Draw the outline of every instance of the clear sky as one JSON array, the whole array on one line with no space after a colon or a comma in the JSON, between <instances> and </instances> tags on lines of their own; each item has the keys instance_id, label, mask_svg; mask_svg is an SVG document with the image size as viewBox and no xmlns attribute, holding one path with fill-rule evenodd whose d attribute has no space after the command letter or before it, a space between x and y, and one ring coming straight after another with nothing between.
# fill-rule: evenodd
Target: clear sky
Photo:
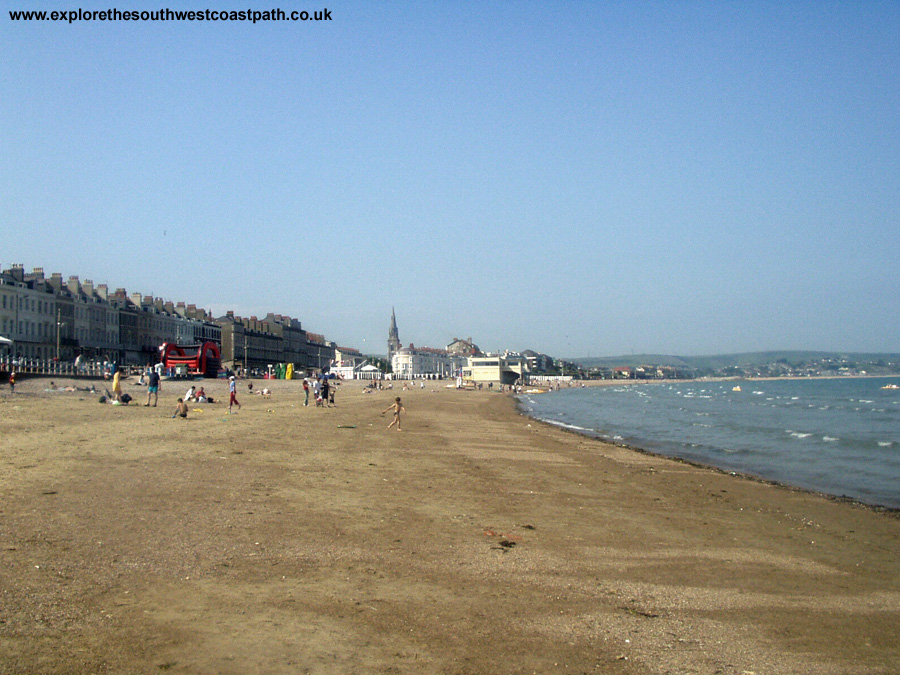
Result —
<instances>
[{"instance_id":1,"label":"clear sky","mask_svg":"<svg viewBox=\"0 0 900 675\"><path fill-rule=\"evenodd\" d=\"M484 349L535 349L561 358L650 352L693 355L774 349L900 351L900 2L327 2L330 22L28 22L11 20L7 9L148 9L151 3L9 0L0 16L0 265L18 263L225 312L295 315L310 330L368 353L385 353L391 309L395 307L402 343L436 347L469 335ZM163 3L173 9L241 9L254 3ZM284 2L283 10L320 10L323 6Z\"/></svg>"}]
</instances>

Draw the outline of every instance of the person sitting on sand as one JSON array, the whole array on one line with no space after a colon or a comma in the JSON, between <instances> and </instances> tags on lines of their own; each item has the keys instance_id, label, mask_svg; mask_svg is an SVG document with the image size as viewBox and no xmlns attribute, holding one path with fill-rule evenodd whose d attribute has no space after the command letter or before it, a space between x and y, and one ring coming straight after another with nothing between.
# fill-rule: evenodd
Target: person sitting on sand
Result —
<instances>
[{"instance_id":1,"label":"person sitting on sand","mask_svg":"<svg viewBox=\"0 0 900 675\"><path fill-rule=\"evenodd\" d=\"M184 400L185 402L192 401L196 398L196 387L192 385L185 395Z\"/></svg>"},{"instance_id":2,"label":"person sitting on sand","mask_svg":"<svg viewBox=\"0 0 900 675\"><path fill-rule=\"evenodd\" d=\"M175 412L172 416L172 418L179 416L182 418L186 419L188 414L188 408L187 403L183 401L180 397L177 401Z\"/></svg>"},{"instance_id":3,"label":"person sitting on sand","mask_svg":"<svg viewBox=\"0 0 900 675\"><path fill-rule=\"evenodd\" d=\"M381 413L383 415L390 410L393 410L393 419L387 428L389 429L396 424L397 426L397 431L401 431L400 420L401 412L405 412L405 408L401 405L401 398L397 397L394 403L389 406Z\"/></svg>"},{"instance_id":4,"label":"person sitting on sand","mask_svg":"<svg viewBox=\"0 0 900 675\"><path fill-rule=\"evenodd\" d=\"M207 397L203 386L202 385L195 395L195 400L199 403L203 403L207 401Z\"/></svg>"}]
</instances>

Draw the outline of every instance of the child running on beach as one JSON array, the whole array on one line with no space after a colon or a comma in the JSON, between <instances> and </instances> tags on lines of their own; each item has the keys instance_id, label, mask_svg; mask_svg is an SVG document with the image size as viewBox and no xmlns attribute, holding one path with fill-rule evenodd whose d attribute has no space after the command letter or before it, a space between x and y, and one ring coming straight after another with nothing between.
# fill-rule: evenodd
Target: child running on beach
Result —
<instances>
[{"instance_id":1,"label":"child running on beach","mask_svg":"<svg viewBox=\"0 0 900 675\"><path fill-rule=\"evenodd\" d=\"M390 410L393 410L393 419L387 428L389 429L396 424L397 426L397 431L401 431L400 420L401 412L405 412L405 408L401 405L401 398L397 397L394 403L389 406L381 413L383 415Z\"/></svg>"}]
</instances>

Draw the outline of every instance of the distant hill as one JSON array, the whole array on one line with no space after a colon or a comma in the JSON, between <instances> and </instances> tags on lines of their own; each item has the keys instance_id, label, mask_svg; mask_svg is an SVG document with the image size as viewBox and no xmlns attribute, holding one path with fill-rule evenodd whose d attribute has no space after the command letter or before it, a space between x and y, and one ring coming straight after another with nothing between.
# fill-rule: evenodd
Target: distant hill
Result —
<instances>
[{"instance_id":1,"label":"distant hill","mask_svg":"<svg viewBox=\"0 0 900 675\"><path fill-rule=\"evenodd\" d=\"M781 361L793 366L816 360L846 360L855 362L870 363L880 361L900 363L900 353L866 353L811 351L768 351L704 356L682 356L651 354L628 355L612 357L590 357L570 360L586 368L603 367L653 365L683 367L698 370L716 370L732 366L742 367L763 365Z\"/></svg>"}]
</instances>

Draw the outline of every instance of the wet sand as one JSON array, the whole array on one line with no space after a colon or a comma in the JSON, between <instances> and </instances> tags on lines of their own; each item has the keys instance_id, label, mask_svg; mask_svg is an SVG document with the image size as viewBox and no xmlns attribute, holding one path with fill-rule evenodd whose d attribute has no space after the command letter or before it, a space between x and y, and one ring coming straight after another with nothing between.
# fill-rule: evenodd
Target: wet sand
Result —
<instances>
[{"instance_id":1,"label":"wet sand","mask_svg":"<svg viewBox=\"0 0 900 675\"><path fill-rule=\"evenodd\" d=\"M720 673L740 675L771 673L897 673L900 653L900 517L874 510L633 451L564 432L517 415L511 398L495 392L455 391L433 381L426 390L362 393L361 383L342 384L336 408L303 408L300 382L254 382L274 389L271 400L240 390L241 412L227 416L227 405L192 404L188 420L170 418L188 384L165 382L158 408L144 408L145 390L126 380L125 389L138 400L130 406L99 405L95 394L43 391L50 378L0 388L0 673ZM398 394L407 409L401 432L388 431L384 410ZM227 399L227 385L203 383L213 396Z\"/></svg>"}]
</instances>

